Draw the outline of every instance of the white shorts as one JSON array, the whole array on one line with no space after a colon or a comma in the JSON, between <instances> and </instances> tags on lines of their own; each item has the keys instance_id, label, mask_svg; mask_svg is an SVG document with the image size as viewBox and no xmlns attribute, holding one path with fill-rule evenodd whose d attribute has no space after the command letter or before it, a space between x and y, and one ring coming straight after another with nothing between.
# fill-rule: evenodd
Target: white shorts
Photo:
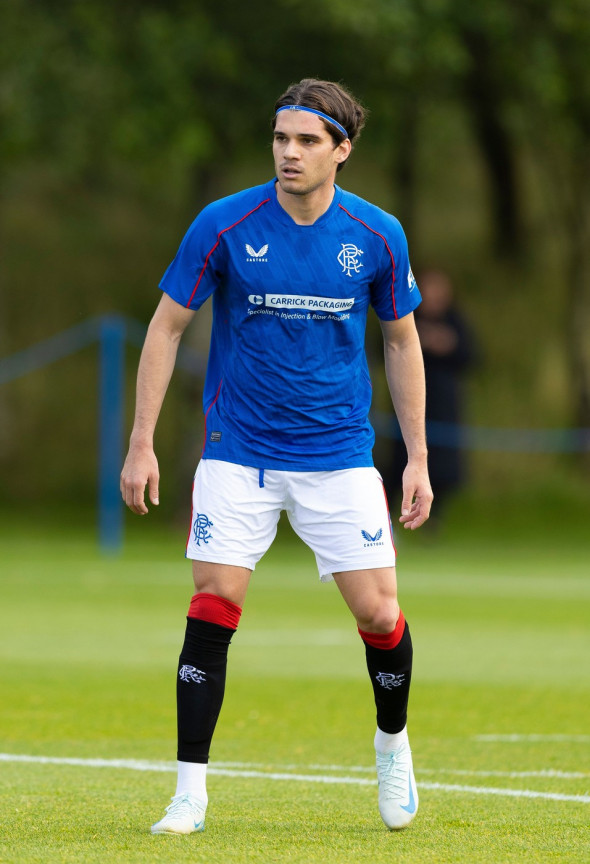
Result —
<instances>
[{"instance_id":1,"label":"white shorts","mask_svg":"<svg viewBox=\"0 0 590 864\"><path fill-rule=\"evenodd\" d=\"M256 469L218 460L206 459L199 463L194 479L191 522L186 549L186 558L244 567L252 571L275 539L280 512L285 509L291 525L298 535L314 552L321 581L330 581L334 572L395 566L396 554L390 517L382 479L374 466L333 471L300 472Z\"/></svg>"}]
</instances>

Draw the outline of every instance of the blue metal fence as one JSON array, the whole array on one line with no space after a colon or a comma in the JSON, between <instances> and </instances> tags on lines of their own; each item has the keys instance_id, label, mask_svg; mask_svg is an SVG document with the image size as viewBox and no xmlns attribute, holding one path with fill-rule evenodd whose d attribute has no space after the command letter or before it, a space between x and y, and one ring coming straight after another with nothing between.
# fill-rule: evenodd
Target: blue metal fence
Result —
<instances>
[{"instance_id":1,"label":"blue metal fence","mask_svg":"<svg viewBox=\"0 0 590 864\"><path fill-rule=\"evenodd\" d=\"M123 505L119 489L119 478L124 455L123 450L125 411L125 344L129 343L141 348L147 329L135 320L116 315L91 318L61 332L26 349L0 359L0 384L4 384L41 369L54 362L74 354L97 342L99 347L98 415L98 532L100 549L110 555L121 550L123 540ZM203 377L207 358L182 345L178 354L177 366L192 374Z\"/></svg>"},{"instance_id":2,"label":"blue metal fence","mask_svg":"<svg viewBox=\"0 0 590 864\"><path fill-rule=\"evenodd\" d=\"M94 343L99 343L99 382L98 387L99 409L98 450L99 456L98 499L98 524L100 548L105 554L120 551L123 540L123 506L119 490L119 477L123 459L125 403L125 344L129 343L141 349L147 329L135 320L116 315L91 318L21 351L0 359L0 384L8 383L73 354ZM427 424L428 441L432 445L478 451L525 453L570 453L590 451L590 429L526 429L481 427L432 422ZM177 367L202 378L206 368L206 357L181 344L177 359ZM397 439L402 437L394 415L374 412L371 419L377 435Z\"/></svg>"},{"instance_id":3,"label":"blue metal fence","mask_svg":"<svg viewBox=\"0 0 590 864\"><path fill-rule=\"evenodd\" d=\"M479 452L522 453L574 453L590 451L590 429L578 428L556 428L536 429L485 427L454 424L436 421L430 421L426 423L428 444L432 446L456 448ZM376 412L371 414L371 421L377 435L401 441L401 430L394 415Z\"/></svg>"},{"instance_id":4,"label":"blue metal fence","mask_svg":"<svg viewBox=\"0 0 590 864\"><path fill-rule=\"evenodd\" d=\"M123 458L125 350L126 328L124 319L116 317L106 317L101 320L99 334L100 350L99 399L99 535L101 548L106 552L116 552L122 547L122 501L119 486L119 475Z\"/></svg>"}]
</instances>

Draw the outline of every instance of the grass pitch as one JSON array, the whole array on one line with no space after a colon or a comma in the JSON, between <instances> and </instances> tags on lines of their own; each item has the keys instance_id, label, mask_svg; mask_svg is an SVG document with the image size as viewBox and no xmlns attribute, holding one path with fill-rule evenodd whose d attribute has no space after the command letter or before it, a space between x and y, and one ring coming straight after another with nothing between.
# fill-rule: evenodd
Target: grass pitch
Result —
<instances>
[{"instance_id":1,"label":"grass pitch","mask_svg":"<svg viewBox=\"0 0 590 864\"><path fill-rule=\"evenodd\" d=\"M576 541L563 546L513 539L500 548L493 539L400 537L398 576L401 603L412 631L416 654L409 727L420 797L420 812L409 830L392 835L384 829L377 811L373 764L374 711L360 637L334 585L319 585L312 554L285 532L257 569L230 654L227 695L214 741L209 784L210 802L205 833L188 837L150 836L149 825L160 817L174 789L175 716L174 711L175 667L191 592L190 567L182 557L182 536L156 535L148 520L134 520L123 556L101 559L89 534L25 530L14 524L3 543L0 621L0 730L1 862L69 862L290 862L334 864L345 862L590 862L590 686L589 659L590 582L587 575L587 548Z\"/></svg>"}]
</instances>

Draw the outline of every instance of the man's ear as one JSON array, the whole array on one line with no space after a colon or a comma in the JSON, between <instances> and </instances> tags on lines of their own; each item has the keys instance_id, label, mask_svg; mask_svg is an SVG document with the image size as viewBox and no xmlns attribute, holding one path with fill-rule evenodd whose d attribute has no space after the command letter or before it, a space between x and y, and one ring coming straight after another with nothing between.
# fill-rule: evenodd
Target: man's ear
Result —
<instances>
[{"instance_id":1,"label":"man's ear","mask_svg":"<svg viewBox=\"0 0 590 864\"><path fill-rule=\"evenodd\" d=\"M335 150L335 155L336 161L340 164L346 161L350 154L352 147L351 140L347 138L338 145Z\"/></svg>"}]
</instances>

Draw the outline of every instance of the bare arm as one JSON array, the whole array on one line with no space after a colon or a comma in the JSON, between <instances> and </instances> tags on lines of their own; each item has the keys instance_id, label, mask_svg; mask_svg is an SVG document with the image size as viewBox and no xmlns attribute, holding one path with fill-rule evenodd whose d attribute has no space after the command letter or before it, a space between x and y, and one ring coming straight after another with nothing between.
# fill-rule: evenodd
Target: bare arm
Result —
<instances>
[{"instance_id":1,"label":"bare arm","mask_svg":"<svg viewBox=\"0 0 590 864\"><path fill-rule=\"evenodd\" d=\"M425 429L425 385L423 359L413 313L394 321L380 321L384 339L385 369L390 393L408 453L408 463L403 475L403 493L401 522L405 528L415 529L421 526L428 518L433 497L428 475Z\"/></svg>"},{"instance_id":2,"label":"bare arm","mask_svg":"<svg viewBox=\"0 0 590 864\"><path fill-rule=\"evenodd\" d=\"M146 484L149 490L149 499L156 506L159 502L159 469L153 446L153 440L156 424L174 367L180 338L195 313L178 304L164 293L148 329L139 364L137 380L135 417L129 449L121 475L121 494L127 506L135 513L143 515L149 512L144 499Z\"/></svg>"}]
</instances>

